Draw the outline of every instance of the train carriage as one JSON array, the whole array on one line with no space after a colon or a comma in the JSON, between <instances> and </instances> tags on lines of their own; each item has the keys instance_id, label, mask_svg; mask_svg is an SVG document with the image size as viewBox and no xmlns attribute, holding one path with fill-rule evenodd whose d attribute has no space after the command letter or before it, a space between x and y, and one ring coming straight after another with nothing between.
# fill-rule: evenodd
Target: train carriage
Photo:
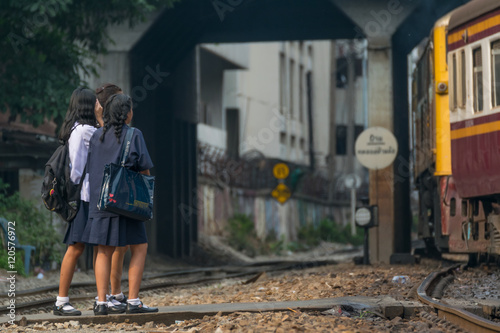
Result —
<instances>
[{"instance_id":1,"label":"train carriage","mask_svg":"<svg viewBox=\"0 0 500 333\"><path fill-rule=\"evenodd\" d=\"M412 91L412 113L415 181L419 190L420 207L419 218L419 235L443 252L467 253L476 258L484 254L500 254L500 0L475 0L455 10L436 23L424 53L418 62L413 76Z\"/></svg>"},{"instance_id":2,"label":"train carriage","mask_svg":"<svg viewBox=\"0 0 500 333\"><path fill-rule=\"evenodd\" d=\"M419 238L424 239L430 248L436 247L442 251L447 251L448 245L446 206L442 204L441 198L443 191L443 186L451 175L450 128L448 97L448 72L446 60L446 34L450 13L436 22L426 43L422 55L418 61L412 76L412 108L410 118L412 122L413 169L415 182L419 192L419 217L418 232Z\"/></svg>"},{"instance_id":3,"label":"train carriage","mask_svg":"<svg viewBox=\"0 0 500 333\"><path fill-rule=\"evenodd\" d=\"M447 59L449 68L450 88L449 94L450 124L450 136L452 163L452 178L454 186L445 188L447 196L442 198L444 203L449 202L450 211L447 224L449 236L449 252L470 253L500 253L500 234L495 226L500 210L500 55L500 2L493 0L476 0L457 9L451 16L448 28L447 45Z\"/></svg>"}]
</instances>

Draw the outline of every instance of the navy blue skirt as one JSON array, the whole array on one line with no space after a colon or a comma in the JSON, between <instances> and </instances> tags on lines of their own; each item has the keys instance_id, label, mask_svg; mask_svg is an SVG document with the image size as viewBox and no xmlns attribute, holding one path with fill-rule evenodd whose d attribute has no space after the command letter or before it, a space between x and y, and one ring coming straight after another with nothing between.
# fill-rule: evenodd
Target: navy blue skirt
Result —
<instances>
[{"instance_id":1,"label":"navy blue skirt","mask_svg":"<svg viewBox=\"0 0 500 333\"><path fill-rule=\"evenodd\" d=\"M147 243L147 237L146 233L145 222L126 218L125 217L116 215L111 217L99 216L89 218L83 234L83 241L88 244L95 245L121 246L132 245Z\"/></svg>"},{"instance_id":2,"label":"navy blue skirt","mask_svg":"<svg viewBox=\"0 0 500 333\"><path fill-rule=\"evenodd\" d=\"M89 202L80 201L80 207L77 214L72 222L68 224L68 226L63 242L68 245L72 245L76 243L85 243L82 239L85 228L87 223L89 210Z\"/></svg>"}]
</instances>

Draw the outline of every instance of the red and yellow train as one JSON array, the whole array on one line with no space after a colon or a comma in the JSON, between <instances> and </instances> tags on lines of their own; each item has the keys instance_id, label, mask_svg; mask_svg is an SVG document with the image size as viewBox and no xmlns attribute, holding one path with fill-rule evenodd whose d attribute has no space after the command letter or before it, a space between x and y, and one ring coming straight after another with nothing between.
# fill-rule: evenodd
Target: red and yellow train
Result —
<instances>
[{"instance_id":1,"label":"red and yellow train","mask_svg":"<svg viewBox=\"0 0 500 333\"><path fill-rule=\"evenodd\" d=\"M411 119L413 124L412 133L414 169L415 182L419 191L419 236L442 252L471 254L475 257L492 254L500 254L500 0L475 0L453 11L438 21L432 30L430 38L413 74Z\"/></svg>"}]
</instances>

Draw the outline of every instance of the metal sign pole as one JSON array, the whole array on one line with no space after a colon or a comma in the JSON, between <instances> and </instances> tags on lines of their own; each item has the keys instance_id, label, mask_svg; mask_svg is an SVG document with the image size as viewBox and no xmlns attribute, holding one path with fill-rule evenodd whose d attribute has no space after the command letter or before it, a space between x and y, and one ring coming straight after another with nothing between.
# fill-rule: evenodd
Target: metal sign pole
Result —
<instances>
[{"instance_id":1,"label":"metal sign pole","mask_svg":"<svg viewBox=\"0 0 500 333\"><path fill-rule=\"evenodd\" d=\"M351 189L351 232L353 236L356 235L355 215L356 207L356 189L357 188L353 187Z\"/></svg>"},{"instance_id":2,"label":"metal sign pole","mask_svg":"<svg viewBox=\"0 0 500 333\"><path fill-rule=\"evenodd\" d=\"M363 264L366 265L370 265L369 252L369 233L368 228L365 227L364 230L364 251Z\"/></svg>"}]
</instances>

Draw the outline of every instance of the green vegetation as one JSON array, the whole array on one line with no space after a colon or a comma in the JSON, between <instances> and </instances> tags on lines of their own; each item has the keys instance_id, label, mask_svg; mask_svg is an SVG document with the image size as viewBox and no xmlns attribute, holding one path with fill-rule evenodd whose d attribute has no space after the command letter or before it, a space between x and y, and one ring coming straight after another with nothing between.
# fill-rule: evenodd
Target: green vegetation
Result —
<instances>
[{"instance_id":1,"label":"green vegetation","mask_svg":"<svg viewBox=\"0 0 500 333\"><path fill-rule=\"evenodd\" d=\"M412 233L418 233L419 218L418 214L412 216L412 225L411 229Z\"/></svg>"},{"instance_id":2,"label":"green vegetation","mask_svg":"<svg viewBox=\"0 0 500 333\"><path fill-rule=\"evenodd\" d=\"M256 255L267 254L273 253L278 254L288 251L294 252L305 251L319 245L321 241L356 245L362 245L364 237L364 230L358 227L356 236L351 236L351 229L350 225L342 227L337 224L333 221L327 219L321 220L318 226L310 224L301 227L298 231L298 241L286 242L283 236L279 238L274 232L269 233L264 242L259 240L256 234L253 221L250 216L243 214L236 214L228 221L229 231L229 235L228 243L234 248L252 257Z\"/></svg>"},{"instance_id":3,"label":"green vegetation","mask_svg":"<svg viewBox=\"0 0 500 333\"><path fill-rule=\"evenodd\" d=\"M228 220L229 232L229 245L237 250L242 252L251 257L252 257L258 254L262 251L263 244L257 237L255 230L254 224L250 216L243 214L236 214Z\"/></svg>"},{"instance_id":4,"label":"green vegetation","mask_svg":"<svg viewBox=\"0 0 500 333\"><path fill-rule=\"evenodd\" d=\"M36 247L32 262L40 265L47 261L50 262L55 261L60 263L62 258L62 245L60 237L51 222L51 213L43 208L38 207L37 204L20 196L21 195L17 192L10 196L6 196L6 191L9 185L4 183L0 178L0 216L10 221L16 221L16 235L19 242L24 245L32 245ZM0 250L0 268L3 268L3 256L6 256L6 243ZM24 255L16 259L16 263L22 263ZM23 252L18 249L17 254ZM4 243L4 237L0 240Z\"/></svg>"},{"instance_id":5,"label":"green vegetation","mask_svg":"<svg viewBox=\"0 0 500 333\"><path fill-rule=\"evenodd\" d=\"M86 85L80 79L79 72L87 74L98 74L97 54L106 52L106 45L113 43L106 31L107 26L127 23L131 26L145 20L148 13L173 5L177 0L133 0L111 1L83 0L1 0L0 5L0 60L0 99L2 103L1 113L9 110L13 118L19 114L22 121L38 126L47 118L55 120L58 124L62 123L72 91L80 85Z\"/></svg>"},{"instance_id":6,"label":"green vegetation","mask_svg":"<svg viewBox=\"0 0 500 333\"><path fill-rule=\"evenodd\" d=\"M364 238L364 229L357 227L355 237L351 233L351 225L341 226L329 219L322 219L317 227L311 224L309 224L301 227L298 232L298 239L307 246L316 246L322 241L332 242L345 244L362 245Z\"/></svg>"},{"instance_id":7,"label":"green vegetation","mask_svg":"<svg viewBox=\"0 0 500 333\"><path fill-rule=\"evenodd\" d=\"M2 248L0 250L0 269L5 269L9 271L17 271L17 274L21 275L26 276L24 269L23 258L24 258L24 254L20 251L16 250L15 261L15 268L13 269L9 268L8 264L8 253L6 249Z\"/></svg>"}]
</instances>

